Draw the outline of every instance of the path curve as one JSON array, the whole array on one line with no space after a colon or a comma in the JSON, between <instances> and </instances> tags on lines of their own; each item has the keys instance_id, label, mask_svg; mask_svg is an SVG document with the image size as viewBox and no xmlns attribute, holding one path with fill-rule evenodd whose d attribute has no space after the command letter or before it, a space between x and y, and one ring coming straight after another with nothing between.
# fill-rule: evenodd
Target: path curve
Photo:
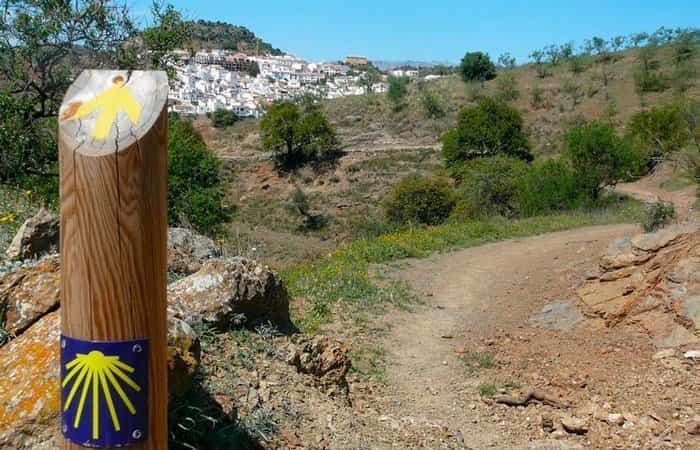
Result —
<instances>
[{"instance_id":1,"label":"path curve","mask_svg":"<svg viewBox=\"0 0 700 450\"><path fill-rule=\"evenodd\" d=\"M520 448L516 436L506 445L503 428L491 423L472 423L467 402L474 401L474 395L465 395L465 389L473 392L476 386L465 385L465 370L454 350L455 342L466 339L474 343L501 328L511 329L526 324L527 318L549 301L571 295L571 285L591 267L611 240L636 232L639 226L627 224L589 227L494 243L445 254L437 254L425 259L407 261L407 266L397 274L423 297L425 304L412 311L398 313L392 321L392 330L385 343L391 360L387 370L387 390L384 407L390 417L398 422L416 424L416 429L436 427L469 436L470 448ZM452 448L438 445L427 436L420 438L415 432L413 448ZM403 432L411 434L410 426Z\"/></svg>"}]
</instances>

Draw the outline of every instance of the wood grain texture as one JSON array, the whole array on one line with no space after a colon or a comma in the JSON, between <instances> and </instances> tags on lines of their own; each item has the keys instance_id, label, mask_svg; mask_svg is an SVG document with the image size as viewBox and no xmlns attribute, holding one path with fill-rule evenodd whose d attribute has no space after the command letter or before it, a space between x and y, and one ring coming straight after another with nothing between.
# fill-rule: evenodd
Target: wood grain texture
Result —
<instances>
[{"instance_id":1,"label":"wood grain texture","mask_svg":"<svg viewBox=\"0 0 700 450\"><path fill-rule=\"evenodd\" d=\"M135 124L121 110L108 136L104 141L90 136L99 110L76 121L64 114L59 123L59 150L61 185L61 304L62 332L72 337L93 340L123 340L137 338L149 338L149 440L128 448L148 450L167 450L167 326L166 322L167 218L167 78L163 72L133 72L85 71L68 90L62 111L75 110L76 97L86 99L99 94L102 85L106 90L117 74L137 88L131 90L144 108ZM85 448L64 440L62 449L77 450Z\"/></svg>"}]
</instances>

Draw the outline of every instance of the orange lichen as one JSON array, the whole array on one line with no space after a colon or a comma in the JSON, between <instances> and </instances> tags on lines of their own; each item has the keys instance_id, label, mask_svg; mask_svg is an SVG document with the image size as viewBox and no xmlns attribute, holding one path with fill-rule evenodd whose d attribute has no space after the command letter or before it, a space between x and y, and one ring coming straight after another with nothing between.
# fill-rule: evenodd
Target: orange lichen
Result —
<instances>
[{"instance_id":1,"label":"orange lichen","mask_svg":"<svg viewBox=\"0 0 700 450\"><path fill-rule=\"evenodd\" d=\"M0 440L9 433L16 433L40 424L58 426L60 392L58 384L59 372L59 314L55 312L45 316L25 333L0 350L0 379L5 380L0 386Z\"/></svg>"}]
</instances>

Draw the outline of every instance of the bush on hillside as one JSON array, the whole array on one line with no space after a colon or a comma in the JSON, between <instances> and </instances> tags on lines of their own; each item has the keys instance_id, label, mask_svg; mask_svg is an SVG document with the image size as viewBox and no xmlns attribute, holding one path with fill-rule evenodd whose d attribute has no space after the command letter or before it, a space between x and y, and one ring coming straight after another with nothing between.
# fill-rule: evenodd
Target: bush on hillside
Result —
<instances>
[{"instance_id":1,"label":"bush on hillside","mask_svg":"<svg viewBox=\"0 0 700 450\"><path fill-rule=\"evenodd\" d=\"M337 153L338 141L334 130L323 113L318 107L308 104L303 108L299 108L296 104L289 102L280 102L270 106L267 112L260 122L263 149L273 152L276 165L282 169L295 169L309 162L320 162Z\"/></svg>"},{"instance_id":2,"label":"bush on hillside","mask_svg":"<svg viewBox=\"0 0 700 450\"><path fill-rule=\"evenodd\" d=\"M425 112L426 116L431 119L438 119L443 117L447 114L443 105L443 101L435 94L424 88L421 95L421 103Z\"/></svg>"},{"instance_id":3,"label":"bush on hillside","mask_svg":"<svg viewBox=\"0 0 700 450\"><path fill-rule=\"evenodd\" d=\"M585 185L579 181L577 173L566 161L556 160L548 160L546 161L533 163L521 179L517 191L515 203L520 216L527 217L544 214L557 211L575 209L591 201Z\"/></svg>"},{"instance_id":4,"label":"bush on hillside","mask_svg":"<svg viewBox=\"0 0 700 450\"><path fill-rule=\"evenodd\" d=\"M301 230L317 230L325 226L328 220L323 214L312 214L310 203L307 195L301 188L297 186L289 197L286 207L291 213L300 216L302 219L302 224L300 227Z\"/></svg>"},{"instance_id":5,"label":"bush on hillside","mask_svg":"<svg viewBox=\"0 0 700 450\"><path fill-rule=\"evenodd\" d=\"M496 96L497 99L505 102L517 100L520 96L520 93L518 89L518 84L516 79L512 72L507 72L498 77L496 81L496 87L497 91Z\"/></svg>"},{"instance_id":6,"label":"bush on hillside","mask_svg":"<svg viewBox=\"0 0 700 450\"><path fill-rule=\"evenodd\" d=\"M390 222L406 224L406 223L434 225L444 222L450 214L455 204L455 198L454 189L448 180L441 178L419 176L415 175L404 178L396 184L391 192L382 203L386 217Z\"/></svg>"},{"instance_id":7,"label":"bush on hillside","mask_svg":"<svg viewBox=\"0 0 700 450\"><path fill-rule=\"evenodd\" d=\"M612 124L595 121L576 125L569 129L565 136L565 152L580 182L585 184L591 198L597 198L601 190L608 186L613 186L619 181L629 177L638 171L641 159L627 140L617 135Z\"/></svg>"},{"instance_id":8,"label":"bush on hillside","mask_svg":"<svg viewBox=\"0 0 700 450\"><path fill-rule=\"evenodd\" d=\"M238 120L237 114L233 111L222 109L217 109L217 110L209 114L208 115L214 128L225 128L234 125Z\"/></svg>"},{"instance_id":9,"label":"bush on hillside","mask_svg":"<svg viewBox=\"0 0 700 450\"><path fill-rule=\"evenodd\" d=\"M173 226L191 224L200 232L209 233L216 231L218 226L228 220L229 212L223 205L224 195L223 184L220 175L220 161L207 147L199 132L187 121L171 115L168 122L168 223Z\"/></svg>"},{"instance_id":10,"label":"bush on hillside","mask_svg":"<svg viewBox=\"0 0 700 450\"><path fill-rule=\"evenodd\" d=\"M469 52L462 58L459 68L459 73L464 82L477 81L482 82L490 80L496 77L496 68L494 64L491 60L488 54L481 52Z\"/></svg>"},{"instance_id":11,"label":"bush on hillside","mask_svg":"<svg viewBox=\"0 0 700 450\"><path fill-rule=\"evenodd\" d=\"M457 194L458 203L453 214L460 217L469 218L482 216L499 215L507 217L512 217L517 215L516 197L522 178L528 170L528 164L520 159L509 157L496 156L488 158L478 158L463 164L457 168L453 169L452 173L459 183Z\"/></svg>"},{"instance_id":12,"label":"bush on hillside","mask_svg":"<svg viewBox=\"0 0 700 450\"><path fill-rule=\"evenodd\" d=\"M654 232L668 225L676 216L676 212L673 203L660 202L656 202L648 207L642 220L642 227L645 232Z\"/></svg>"},{"instance_id":13,"label":"bush on hillside","mask_svg":"<svg viewBox=\"0 0 700 450\"><path fill-rule=\"evenodd\" d=\"M638 94L653 92L662 92L668 88L668 79L666 75L660 72L641 69L634 72L634 78L635 88Z\"/></svg>"},{"instance_id":14,"label":"bush on hillside","mask_svg":"<svg viewBox=\"0 0 700 450\"><path fill-rule=\"evenodd\" d=\"M640 148L644 149L652 165L670 153L680 150L688 141L690 137L687 124L685 121L684 108L677 104L667 104L636 113L631 117L627 128L631 137Z\"/></svg>"},{"instance_id":15,"label":"bush on hillside","mask_svg":"<svg viewBox=\"0 0 700 450\"><path fill-rule=\"evenodd\" d=\"M516 157L528 161L532 160L532 156L529 150L529 143L524 127L522 115L519 111L500 101L490 98L483 98L474 106L463 109L459 115L457 128L446 133L443 137L443 143L442 154L448 166L453 166L474 158L500 155Z\"/></svg>"},{"instance_id":16,"label":"bush on hillside","mask_svg":"<svg viewBox=\"0 0 700 450\"><path fill-rule=\"evenodd\" d=\"M394 110L399 110L403 107L403 102L408 92L408 85L410 81L409 77L405 76L389 76L387 80L388 84L387 97L392 104Z\"/></svg>"}]
</instances>

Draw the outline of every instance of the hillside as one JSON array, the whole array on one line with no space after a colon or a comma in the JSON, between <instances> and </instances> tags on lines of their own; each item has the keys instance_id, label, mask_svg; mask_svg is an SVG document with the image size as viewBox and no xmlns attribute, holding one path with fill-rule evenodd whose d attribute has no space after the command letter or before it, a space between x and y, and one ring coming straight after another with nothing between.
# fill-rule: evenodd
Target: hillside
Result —
<instances>
[{"instance_id":1,"label":"hillside","mask_svg":"<svg viewBox=\"0 0 700 450\"><path fill-rule=\"evenodd\" d=\"M231 50L237 50L250 55L259 54L267 54L280 55L284 53L278 48L256 36L254 33L245 27L218 21L197 20L191 22L192 30L192 42L195 48L204 48L208 49L215 48Z\"/></svg>"},{"instance_id":2,"label":"hillside","mask_svg":"<svg viewBox=\"0 0 700 450\"><path fill-rule=\"evenodd\" d=\"M668 77L667 87L663 91L645 93L643 99L635 90L634 74L639 65L639 49L633 49L611 54L609 61L603 64L591 58L583 61L582 72L573 74L568 63L547 67L548 76L540 79L533 64L522 65L510 70L500 69L496 78L481 85L477 83L465 83L455 75L431 81L411 83L404 107L395 112L384 95L378 94L342 98L324 101L324 108L330 120L336 127L345 149L361 150L439 145L441 134L455 125L458 112L482 96L498 95L512 75L514 82L511 104L521 110L529 130L534 153L540 155L558 153L562 133L573 120L582 117L587 119L608 117L622 129L629 116L642 109L642 103L651 106L672 101L677 93L671 46L658 48L654 59L659 71ZM246 123L231 131L241 139L224 138L212 140L212 146L225 154L235 155L258 148L254 125ZM435 97L444 112L443 117L429 118L422 103L426 92ZM691 79L686 79L690 86L685 95L689 98L700 98L700 86ZM700 69L700 63L696 57L694 64L695 73ZM603 69L607 78L607 87L603 80Z\"/></svg>"},{"instance_id":3,"label":"hillside","mask_svg":"<svg viewBox=\"0 0 700 450\"><path fill-rule=\"evenodd\" d=\"M638 65L638 50L628 50L614 55L604 67L609 81L606 89L601 79L602 64L592 60L586 61L583 72L573 75L567 63L549 68L551 75L540 79L532 65L524 65L508 71L500 70L497 78L483 85L463 83L456 75L410 85L405 107L395 112L384 95L355 96L323 101L323 108L337 131L346 154L330 169L321 171L305 168L294 174L282 174L275 171L267 155L260 150L257 120L246 119L227 129L212 129L204 117L196 121L209 146L223 157L229 170L229 199L238 208L236 220L245 224L235 230L250 230L241 240L278 260L295 259L324 252L328 245L310 239L308 235L337 242L344 241L375 231L382 220L380 202L398 180L410 174L429 174L441 167L440 136L455 125L459 111L480 96L497 94L502 81L512 75L518 97L510 102L522 111L536 157L549 157L561 151L563 131L577 118L610 118L622 132L630 116L642 109L641 98L635 91L634 73ZM296 185L304 190L314 211L328 218L328 225L320 230L299 233L299 219L283 208ZM677 93L670 81L668 88L662 92L645 94L643 102L651 106L673 101ZM422 101L426 91L437 98L444 112L441 118L428 118ZM656 56L659 66L668 73L672 71L671 48L660 48ZM700 99L700 87L694 84L685 95ZM578 86L579 96L575 106L570 93L572 84ZM542 89L540 104L533 103L533 90ZM295 239L284 238L291 233Z\"/></svg>"}]
</instances>

